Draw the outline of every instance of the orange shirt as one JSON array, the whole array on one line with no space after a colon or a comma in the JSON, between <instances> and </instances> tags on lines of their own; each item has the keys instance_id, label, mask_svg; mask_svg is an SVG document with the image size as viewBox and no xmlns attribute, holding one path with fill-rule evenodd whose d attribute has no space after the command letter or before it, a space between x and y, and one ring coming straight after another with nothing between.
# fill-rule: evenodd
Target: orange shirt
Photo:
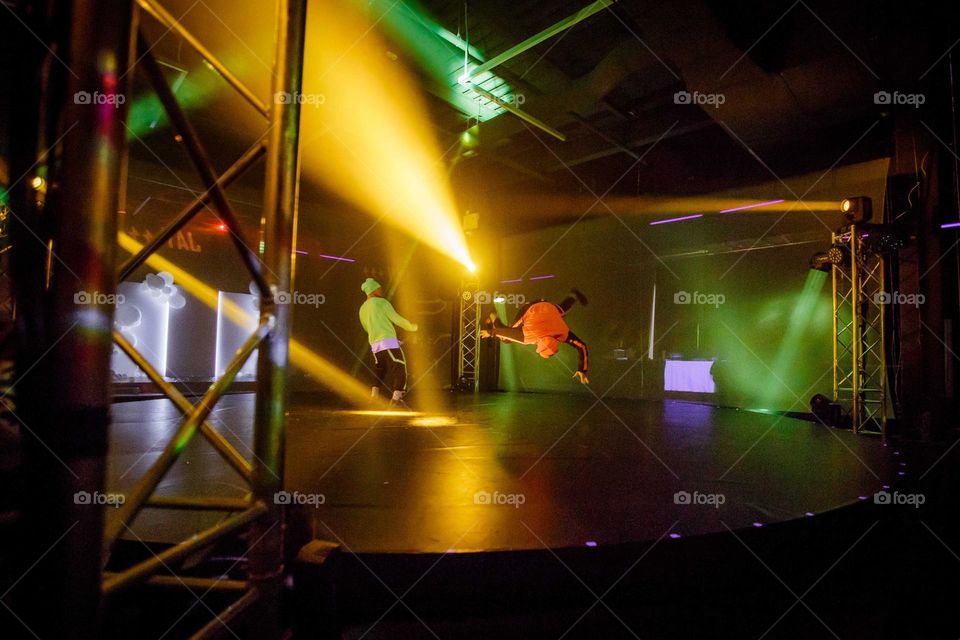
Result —
<instances>
[{"instance_id":1,"label":"orange shirt","mask_svg":"<svg viewBox=\"0 0 960 640\"><path fill-rule=\"evenodd\" d=\"M525 344L532 344L545 337L552 337L563 343L567 338L569 329L562 317L562 313L555 304L548 302L539 302L531 305L523 315L522 324Z\"/></svg>"}]
</instances>

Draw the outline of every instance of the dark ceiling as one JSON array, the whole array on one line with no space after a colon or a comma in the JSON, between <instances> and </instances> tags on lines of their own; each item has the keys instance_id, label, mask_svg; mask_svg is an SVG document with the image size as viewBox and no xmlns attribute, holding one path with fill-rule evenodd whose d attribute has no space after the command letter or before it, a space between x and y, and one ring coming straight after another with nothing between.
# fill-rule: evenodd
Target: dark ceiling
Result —
<instances>
[{"instance_id":1,"label":"dark ceiling","mask_svg":"<svg viewBox=\"0 0 960 640\"><path fill-rule=\"evenodd\" d=\"M522 109L566 135L562 142L507 112L478 126L476 149L456 148L461 133L475 124L470 117L431 90L431 79L408 58L400 60L419 76L428 104L428 114L442 149L452 148L447 160L455 165L451 177L461 208L488 210L492 221L508 231L527 227L523 219L497 220L497 194L515 192L698 195L889 155L895 118L917 116L917 110L875 104L875 91L925 92L927 112L948 109L945 54L960 35L947 3L926 4L921 12L913 2L810 0L787 2L704 0L651 1L619 0L606 9L497 67L495 71L526 97ZM451 32L469 35L470 44L492 57L590 4L588 0L422 0L418 10ZM236 130L222 114L247 107L233 96L192 114L208 138L221 169L246 148L252 137ZM204 3L228 18L225 28L193 11L184 22L216 43L234 47L246 38L242 23L231 24L229 2ZM148 162L160 156L177 169L187 166L171 137L161 132L147 136L150 151L134 142L131 152ZM189 66L191 52L174 36L148 25L157 41L159 59ZM678 104L675 95L682 91L724 95L722 106ZM304 199L320 202L329 197L316 185L304 184ZM250 46L244 55L270 60L270 53ZM554 220L539 214L530 225L562 222L561 213ZM190 6L185 2L167 2L173 12ZM392 48L404 57L400 42Z\"/></svg>"},{"instance_id":2,"label":"dark ceiling","mask_svg":"<svg viewBox=\"0 0 960 640\"><path fill-rule=\"evenodd\" d=\"M928 3L922 13L908 2L784 2L697 0L658 2L622 1L502 65L506 76L522 78L527 98L523 108L564 133L568 139L563 143L507 113L480 125L480 152L463 165L463 182L531 189L604 191L612 187L614 193L701 193L829 167L839 158L845 164L890 153L891 109L873 102L876 90L921 91L946 105L944 64L923 75L956 40L956 24ZM470 42L495 53L503 49L503 41L516 43L583 6L586 2L549 3L493 0L469 6L470 20L489 27ZM724 94L725 102L718 107L677 104L673 96L679 91ZM462 15L461 4L428 0L426 5L454 32ZM443 131L456 132L463 116L438 103L433 117Z\"/></svg>"}]
</instances>

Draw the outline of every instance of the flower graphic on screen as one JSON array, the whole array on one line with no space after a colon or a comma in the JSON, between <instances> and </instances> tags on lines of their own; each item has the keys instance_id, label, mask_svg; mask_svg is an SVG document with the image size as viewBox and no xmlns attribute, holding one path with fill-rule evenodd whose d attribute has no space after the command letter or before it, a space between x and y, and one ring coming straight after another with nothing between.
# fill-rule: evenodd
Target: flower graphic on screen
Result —
<instances>
[{"instance_id":1,"label":"flower graphic on screen","mask_svg":"<svg viewBox=\"0 0 960 640\"><path fill-rule=\"evenodd\" d=\"M184 307L186 303L185 297L179 292L179 288L173 284L173 276L167 272L161 272L157 274L148 274L145 279L142 285L146 291L160 302L169 304L170 308L175 309L179 309Z\"/></svg>"},{"instance_id":2,"label":"flower graphic on screen","mask_svg":"<svg viewBox=\"0 0 960 640\"><path fill-rule=\"evenodd\" d=\"M136 347L138 342L137 338L133 331L136 328L142 323L142 312L138 307L129 302L124 302L116 306L114 317L114 324L120 332L132 346ZM119 348L115 344L114 350L119 353Z\"/></svg>"}]
</instances>

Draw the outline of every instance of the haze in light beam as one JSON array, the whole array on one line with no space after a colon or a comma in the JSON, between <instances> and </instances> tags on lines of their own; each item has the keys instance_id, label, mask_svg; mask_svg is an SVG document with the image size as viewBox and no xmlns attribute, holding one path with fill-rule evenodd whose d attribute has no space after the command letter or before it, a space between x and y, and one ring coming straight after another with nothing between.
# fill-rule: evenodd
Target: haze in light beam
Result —
<instances>
[{"instance_id":1,"label":"haze in light beam","mask_svg":"<svg viewBox=\"0 0 960 640\"><path fill-rule=\"evenodd\" d=\"M809 269L803 288L799 295L791 301L793 305L788 324L775 359L769 371L774 380L769 381L761 387L763 391L760 399L762 408L774 406L777 396L785 391L792 395L796 393L782 381L790 379L790 370L796 367L797 360L801 358L808 328L815 316L815 310L822 301L820 294L828 279L828 274L821 271ZM792 405L797 399L788 397L788 402ZM801 407L807 398L801 398Z\"/></svg>"},{"instance_id":2,"label":"haze in light beam","mask_svg":"<svg viewBox=\"0 0 960 640\"><path fill-rule=\"evenodd\" d=\"M304 71L302 106L302 169L305 177L316 178L341 197L469 268L472 266L457 210L447 182L443 157L430 129L426 108L401 63L386 57L390 47L377 35L374 23L381 17L375 9L364 16L353 1L344 0L310 3Z\"/></svg>"}]
</instances>

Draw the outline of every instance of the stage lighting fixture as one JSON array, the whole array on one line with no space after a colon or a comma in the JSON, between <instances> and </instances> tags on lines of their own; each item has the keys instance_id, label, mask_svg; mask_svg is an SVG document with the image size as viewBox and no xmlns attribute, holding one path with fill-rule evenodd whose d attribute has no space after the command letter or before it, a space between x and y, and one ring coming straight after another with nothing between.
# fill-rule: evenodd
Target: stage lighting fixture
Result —
<instances>
[{"instance_id":1,"label":"stage lighting fixture","mask_svg":"<svg viewBox=\"0 0 960 640\"><path fill-rule=\"evenodd\" d=\"M865 196L857 196L859 197L845 198L841 203L840 209L848 223L859 223L868 222L872 217L872 202L870 198Z\"/></svg>"},{"instance_id":2,"label":"stage lighting fixture","mask_svg":"<svg viewBox=\"0 0 960 640\"><path fill-rule=\"evenodd\" d=\"M833 266L833 264L830 259L827 252L818 252L812 255L809 261L810 269L826 272L830 272Z\"/></svg>"},{"instance_id":3,"label":"stage lighting fixture","mask_svg":"<svg viewBox=\"0 0 960 640\"><path fill-rule=\"evenodd\" d=\"M479 136L475 130L468 129L462 132L460 140L464 147L471 148L476 148L479 144Z\"/></svg>"},{"instance_id":4,"label":"stage lighting fixture","mask_svg":"<svg viewBox=\"0 0 960 640\"><path fill-rule=\"evenodd\" d=\"M834 265L840 266L849 265L849 254L845 247L837 245L834 245L827 251L826 255L830 263Z\"/></svg>"},{"instance_id":5,"label":"stage lighting fixture","mask_svg":"<svg viewBox=\"0 0 960 640\"><path fill-rule=\"evenodd\" d=\"M841 426L841 409L840 405L832 401L822 394L815 394L810 401L811 413L824 424L828 426L835 427Z\"/></svg>"},{"instance_id":6,"label":"stage lighting fixture","mask_svg":"<svg viewBox=\"0 0 960 640\"><path fill-rule=\"evenodd\" d=\"M461 148L459 153L464 157L473 157L477 155L480 144L479 129L475 126L470 129L465 130L460 137Z\"/></svg>"}]
</instances>

